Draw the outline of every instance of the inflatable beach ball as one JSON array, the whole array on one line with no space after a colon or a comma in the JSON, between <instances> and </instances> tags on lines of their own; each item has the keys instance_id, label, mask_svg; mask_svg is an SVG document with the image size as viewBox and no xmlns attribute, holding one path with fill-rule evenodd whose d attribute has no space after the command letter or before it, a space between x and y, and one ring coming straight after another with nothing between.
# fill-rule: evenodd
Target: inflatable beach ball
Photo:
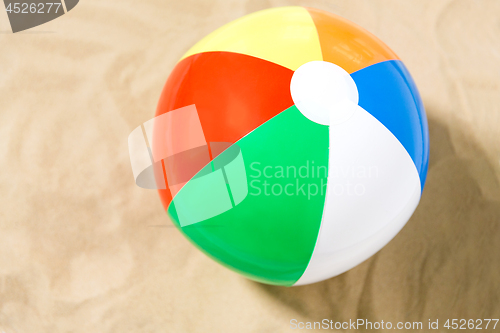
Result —
<instances>
[{"instance_id":1,"label":"inflatable beach ball","mask_svg":"<svg viewBox=\"0 0 500 333\"><path fill-rule=\"evenodd\" d=\"M320 10L300 7L282 7L257 12L223 26L194 45L176 64L162 92L155 117L145 128L156 169L155 182L168 217L193 244L217 262L249 278L263 283L286 286L314 283L347 271L376 253L400 231L417 207L425 180L429 153L427 121L419 93L407 69L395 53L373 35L345 19Z\"/></svg>"}]
</instances>

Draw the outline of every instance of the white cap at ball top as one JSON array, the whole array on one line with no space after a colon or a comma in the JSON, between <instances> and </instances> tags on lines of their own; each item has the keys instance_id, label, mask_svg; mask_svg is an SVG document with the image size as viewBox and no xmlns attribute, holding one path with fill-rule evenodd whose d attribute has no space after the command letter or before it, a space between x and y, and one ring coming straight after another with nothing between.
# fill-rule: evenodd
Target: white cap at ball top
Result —
<instances>
[{"instance_id":1,"label":"white cap at ball top","mask_svg":"<svg viewBox=\"0 0 500 333\"><path fill-rule=\"evenodd\" d=\"M317 123L325 125L331 125L343 122L350 118L354 112L359 99L357 87L351 76L341 67L332 63L323 61L312 61L301 66L295 71L290 84L290 89L292 98L299 111L307 118Z\"/></svg>"}]
</instances>

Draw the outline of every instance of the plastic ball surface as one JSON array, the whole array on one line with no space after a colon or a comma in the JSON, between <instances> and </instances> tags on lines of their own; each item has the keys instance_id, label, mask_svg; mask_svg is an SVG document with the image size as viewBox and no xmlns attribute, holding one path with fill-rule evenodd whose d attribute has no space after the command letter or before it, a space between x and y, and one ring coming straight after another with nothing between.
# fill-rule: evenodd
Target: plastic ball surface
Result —
<instances>
[{"instance_id":1,"label":"plastic ball surface","mask_svg":"<svg viewBox=\"0 0 500 333\"><path fill-rule=\"evenodd\" d=\"M427 122L424 109L416 87L407 69L397 55L375 36L341 17L319 10L301 7L282 7L256 12L225 25L197 43L179 60L167 81L160 98L153 127L152 155L162 168L156 176L160 197L169 218L196 247L221 264L251 279L264 283L286 286L309 284L341 274L367 259L389 242L408 221L419 202L426 177L429 149Z\"/></svg>"}]
</instances>

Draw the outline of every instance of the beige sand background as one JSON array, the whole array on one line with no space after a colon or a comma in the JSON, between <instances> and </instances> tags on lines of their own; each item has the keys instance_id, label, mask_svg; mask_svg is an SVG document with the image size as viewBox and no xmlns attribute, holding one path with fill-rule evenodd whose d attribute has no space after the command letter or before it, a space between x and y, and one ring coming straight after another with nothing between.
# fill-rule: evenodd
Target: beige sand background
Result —
<instances>
[{"instance_id":1,"label":"beige sand background","mask_svg":"<svg viewBox=\"0 0 500 333\"><path fill-rule=\"evenodd\" d=\"M418 321L500 317L500 1L400 1L183 0L111 1L83 0L70 13L54 21L22 33L11 34L5 11L0 12L0 333L109 332L290 332L289 320L315 321L327 318L340 321L361 318L377 321ZM216 264L199 252L168 222L156 193L135 187L128 157L127 136L135 127L152 117L163 85L178 58L196 41L221 25L256 10L283 5L307 5L340 14L375 33L400 55L416 80L429 116L431 155L427 184L418 210L398 236L378 254L347 273L318 284L293 288L272 287L251 282Z\"/></svg>"}]
</instances>

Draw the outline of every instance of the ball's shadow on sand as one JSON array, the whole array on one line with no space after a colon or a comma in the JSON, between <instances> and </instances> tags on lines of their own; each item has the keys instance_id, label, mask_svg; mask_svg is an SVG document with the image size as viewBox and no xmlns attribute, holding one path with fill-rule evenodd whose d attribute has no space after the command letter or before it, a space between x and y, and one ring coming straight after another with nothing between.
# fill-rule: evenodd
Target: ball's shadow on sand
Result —
<instances>
[{"instance_id":1,"label":"ball's shadow on sand","mask_svg":"<svg viewBox=\"0 0 500 333\"><path fill-rule=\"evenodd\" d=\"M500 189L491 162L470 136L456 125L445 124L430 116L429 125L431 150L428 177L420 204L411 219L398 235L378 253L354 269L331 279L311 285L288 288L272 286L251 282L266 295L294 312L298 320L320 321L324 318L339 321L361 318L372 320L419 320L428 323L428 319L438 318L444 321L448 318L497 318L500 314L500 285L498 275L500 267ZM474 158L461 158L453 148L452 133L455 140L465 140L473 153Z\"/></svg>"}]
</instances>

